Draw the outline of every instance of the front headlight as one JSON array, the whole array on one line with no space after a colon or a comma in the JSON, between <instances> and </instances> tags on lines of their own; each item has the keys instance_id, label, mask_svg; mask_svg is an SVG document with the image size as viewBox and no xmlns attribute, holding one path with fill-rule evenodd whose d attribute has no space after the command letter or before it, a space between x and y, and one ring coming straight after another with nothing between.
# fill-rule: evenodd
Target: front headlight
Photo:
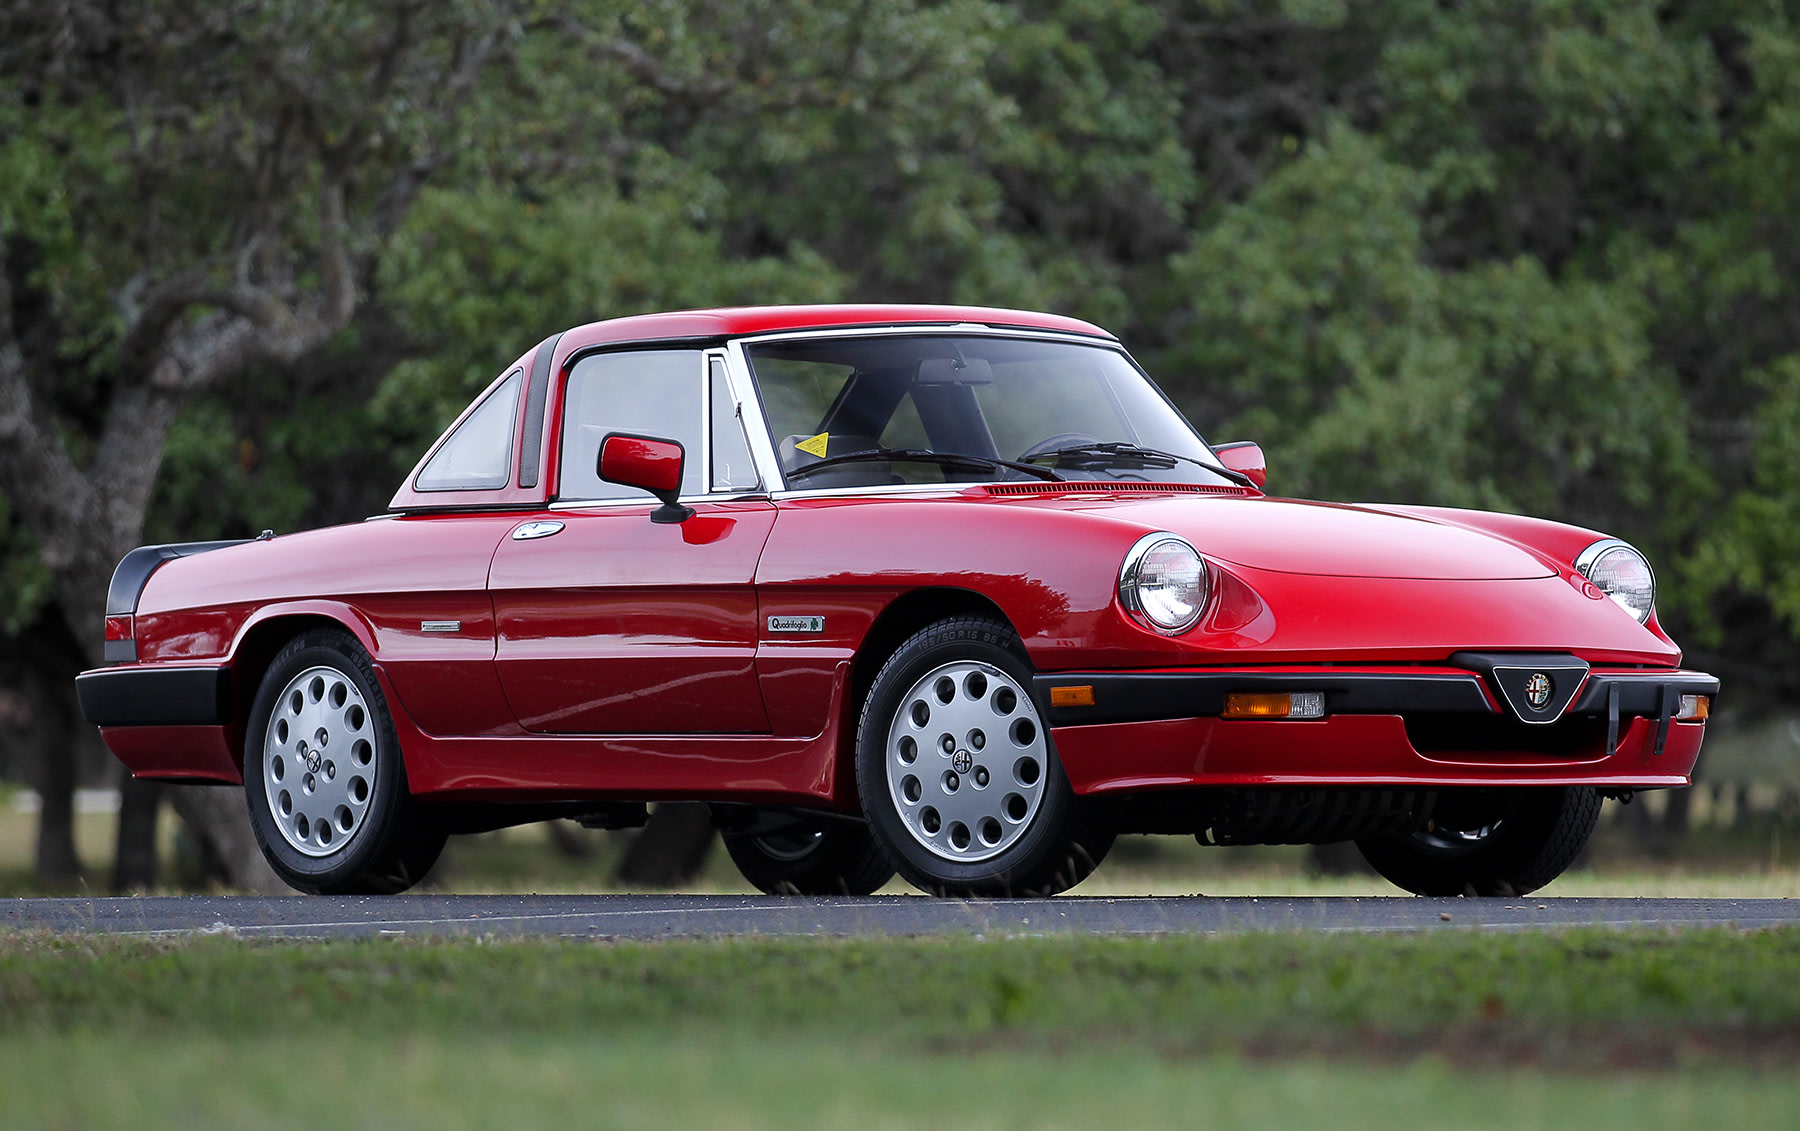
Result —
<instances>
[{"instance_id":1,"label":"front headlight","mask_svg":"<svg viewBox=\"0 0 1800 1131\"><path fill-rule=\"evenodd\" d=\"M1120 571L1118 591L1122 606L1138 622L1161 633L1173 635L1190 629L1203 614L1211 586L1208 566L1193 547L1175 534L1160 532L1141 538L1127 553Z\"/></svg>"},{"instance_id":2,"label":"front headlight","mask_svg":"<svg viewBox=\"0 0 1800 1131\"><path fill-rule=\"evenodd\" d=\"M1654 607L1655 591L1654 575L1646 558L1637 550L1621 540L1608 538L1590 545L1576 558L1575 567L1605 594L1635 616L1640 623L1646 622Z\"/></svg>"}]
</instances>

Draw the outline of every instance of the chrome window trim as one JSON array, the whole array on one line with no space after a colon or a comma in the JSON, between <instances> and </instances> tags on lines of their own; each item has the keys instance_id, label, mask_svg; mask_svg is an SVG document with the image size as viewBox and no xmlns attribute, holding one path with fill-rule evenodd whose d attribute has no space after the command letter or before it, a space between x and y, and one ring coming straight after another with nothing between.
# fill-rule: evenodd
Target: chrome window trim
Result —
<instances>
[{"instance_id":1,"label":"chrome window trim","mask_svg":"<svg viewBox=\"0 0 1800 1131\"><path fill-rule=\"evenodd\" d=\"M724 348L727 361L727 377L738 400L741 418L763 489L770 497L783 497L786 493L785 479L781 474L779 460L772 441L768 423L743 345L747 339L734 339L727 342Z\"/></svg>"},{"instance_id":2,"label":"chrome window trim","mask_svg":"<svg viewBox=\"0 0 1800 1131\"><path fill-rule=\"evenodd\" d=\"M941 323L922 322L916 323L769 331L732 338L732 344L758 345L777 341L882 336L934 336L948 333L1051 340L1109 347L1123 352L1123 345L1115 338L1029 327L997 327L981 323Z\"/></svg>"},{"instance_id":3,"label":"chrome window trim","mask_svg":"<svg viewBox=\"0 0 1800 1131\"><path fill-rule=\"evenodd\" d=\"M567 412L568 386L579 366L592 358L609 354L661 352L692 352L697 356L701 398L698 434L701 448L701 484L710 485L710 356L717 350L678 341L674 342L630 344L627 348L577 351L565 365L554 387L557 393L556 410L560 418ZM555 464L557 487L562 488L569 439L567 431L559 422ZM585 504L618 502L639 504L654 500L640 497L619 499L564 499L559 496L546 503L553 509L560 503ZM682 443L685 463L692 453L679 437L666 437Z\"/></svg>"},{"instance_id":4,"label":"chrome window trim","mask_svg":"<svg viewBox=\"0 0 1800 1131\"><path fill-rule=\"evenodd\" d=\"M770 493L772 497L784 500L852 496L941 494L948 496L964 495L969 488L983 487L1001 483L1018 484L1024 482L1038 482L1031 480L980 481L869 485L856 487L782 489ZM1053 488L1055 484L1044 480L1046 487Z\"/></svg>"},{"instance_id":5,"label":"chrome window trim","mask_svg":"<svg viewBox=\"0 0 1800 1131\"><path fill-rule=\"evenodd\" d=\"M628 498L623 499L573 500L560 500L541 505L529 504L525 509L541 509L555 512L589 510L606 510L630 507L641 507L652 509L659 505L654 498ZM680 496L679 501L685 504L711 504L736 502L767 501L771 496L766 492L759 491L746 493L723 493Z\"/></svg>"}]
</instances>

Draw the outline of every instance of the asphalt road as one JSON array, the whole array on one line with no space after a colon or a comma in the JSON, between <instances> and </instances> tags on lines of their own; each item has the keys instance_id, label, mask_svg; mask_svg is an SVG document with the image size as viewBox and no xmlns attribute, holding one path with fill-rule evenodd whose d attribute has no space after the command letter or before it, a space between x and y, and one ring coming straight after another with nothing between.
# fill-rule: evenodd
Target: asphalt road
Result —
<instances>
[{"instance_id":1,"label":"asphalt road","mask_svg":"<svg viewBox=\"0 0 1800 1131\"><path fill-rule=\"evenodd\" d=\"M643 939L743 936L965 935L969 936L1217 934L1263 931L1386 932L1454 929L1527 930L1584 926L1672 928L1719 926L1746 929L1800 923L1800 899L1624 899L1588 898L1437 899L1402 897L1154 897L1120 898L1069 897L1035 900L945 900L916 897L811 898L669 895L511 896L406 895L387 897L168 897L0 899L0 930L143 935L224 934L240 937L327 938L426 936L557 937Z\"/></svg>"}]
</instances>

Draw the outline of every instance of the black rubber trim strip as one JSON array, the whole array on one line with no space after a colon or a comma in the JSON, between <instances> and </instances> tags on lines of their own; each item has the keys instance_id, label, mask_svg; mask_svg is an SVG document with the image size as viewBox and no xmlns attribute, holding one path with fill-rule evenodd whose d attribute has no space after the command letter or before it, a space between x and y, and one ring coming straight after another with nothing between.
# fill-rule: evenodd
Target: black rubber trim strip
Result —
<instances>
[{"instance_id":1,"label":"black rubber trim strip","mask_svg":"<svg viewBox=\"0 0 1800 1131\"><path fill-rule=\"evenodd\" d=\"M84 718L93 726L219 725L231 721L231 680L229 667L146 667L102 669L85 672L76 677L77 695Z\"/></svg>"},{"instance_id":2,"label":"black rubber trim strip","mask_svg":"<svg viewBox=\"0 0 1800 1131\"><path fill-rule=\"evenodd\" d=\"M1660 757L1664 752L1670 726L1678 706L1678 690L1674 685L1665 683L1662 688L1659 718L1652 753L1653 757Z\"/></svg>"},{"instance_id":3,"label":"black rubber trim strip","mask_svg":"<svg viewBox=\"0 0 1800 1131\"><path fill-rule=\"evenodd\" d=\"M1413 675L1347 672L1250 673L1225 671L1165 673L1061 673L1034 677L1038 698L1052 727L1217 716L1223 712L1226 694L1237 692L1323 691L1327 714L1405 714L1411 712L1451 712L1490 715L1494 713L1477 674L1434 673ZM1096 703L1091 707L1048 707L1052 687L1091 685Z\"/></svg>"},{"instance_id":4,"label":"black rubber trim strip","mask_svg":"<svg viewBox=\"0 0 1800 1131\"><path fill-rule=\"evenodd\" d=\"M134 614L142 591L152 573L165 561L246 543L252 539L239 539L144 546L131 550L121 559L112 576L108 592L106 611L107 616Z\"/></svg>"},{"instance_id":5,"label":"black rubber trim strip","mask_svg":"<svg viewBox=\"0 0 1800 1131\"><path fill-rule=\"evenodd\" d=\"M1620 685L1616 680L1607 685L1607 711L1608 725L1605 751L1608 758L1617 752L1620 723Z\"/></svg>"},{"instance_id":6,"label":"black rubber trim strip","mask_svg":"<svg viewBox=\"0 0 1800 1131\"><path fill-rule=\"evenodd\" d=\"M545 412L550 376L556 348L564 333L558 332L540 343L531 368L526 393L524 430L521 457L519 485L523 488L537 487L545 426Z\"/></svg>"},{"instance_id":7,"label":"black rubber trim strip","mask_svg":"<svg viewBox=\"0 0 1800 1131\"><path fill-rule=\"evenodd\" d=\"M1585 689L1564 714L1611 715L1610 701L1613 687L1618 689L1618 713L1621 718L1634 716L1660 719L1663 712L1663 695L1665 686L1677 697L1684 694L1718 696L1720 680L1707 674L1698 672L1627 674L1591 672Z\"/></svg>"},{"instance_id":8,"label":"black rubber trim strip","mask_svg":"<svg viewBox=\"0 0 1800 1131\"><path fill-rule=\"evenodd\" d=\"M106 589L106 616L129 616L137 611L137 599L144 595L144 585L148 584L149 578L165 562L231 546L240 546L257 538L231 538L222 542L170 542L165 546L141 546L119 559L119 566L113 567L113 581Z\"/></svg>"}]
</instances>

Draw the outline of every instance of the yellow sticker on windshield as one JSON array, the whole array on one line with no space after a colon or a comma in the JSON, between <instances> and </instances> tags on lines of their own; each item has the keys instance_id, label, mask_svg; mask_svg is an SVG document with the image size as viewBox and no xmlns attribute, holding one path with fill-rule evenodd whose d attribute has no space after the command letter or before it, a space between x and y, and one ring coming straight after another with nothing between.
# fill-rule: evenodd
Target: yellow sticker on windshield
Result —
<instances>
[{"instance_id":1,"label":"yellow sticker on windshield","mask_svg":"<svg viewBox=\"0 0 1800 1131\"><path fill-rule=\"evenodd\" d=\"M797 450L819 458L824 458L828 452L829 432L823 432L804 440L798 441L795 445Z\"/></svg>"}]
</instances>

